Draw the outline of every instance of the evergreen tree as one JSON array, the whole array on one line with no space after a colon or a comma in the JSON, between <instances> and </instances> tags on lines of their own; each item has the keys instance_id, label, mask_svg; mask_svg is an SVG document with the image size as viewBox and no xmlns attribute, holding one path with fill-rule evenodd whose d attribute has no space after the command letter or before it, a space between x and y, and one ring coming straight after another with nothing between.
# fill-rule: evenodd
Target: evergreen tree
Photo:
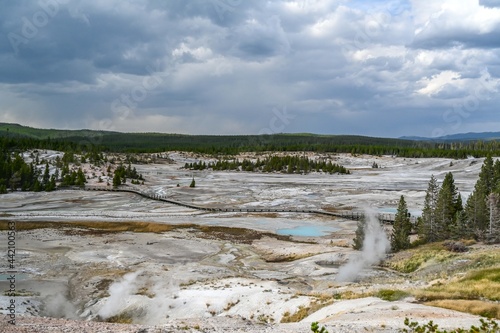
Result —
<instances>
[{"instance_id":1,"label":"evergreen tree","mask_svg":"<svg viewBox=\"0 0 500 333\"><path fill-rule=\"evenodd\" d=\"M473 237L474 235L473 229L471 224L467 218L467 214L466 214L465 210L462 210L457 213L454 225L450 228L450 237L453 239L460 239L464 238L467 239Z\"/></svg>"},{"instance_id":2,"label":"evergreen tree","mask_svg":"<svg viewBox=\"0 0 500 333\"><path fill-rule=\"evenodd\" d=\"M436 217L435 215L438 197L439 189L436 178L432 175L427 188L422 216L421 221L418 228L419 238L427 242L433 242L437 240L439 235L437 231L436 222Z\"/></svg>"},{"instance_id":3,"label":"evergreen tree","mask_svg":"<svg viewBox=\"0 0 500 333\"><path fill-rule=\"evenodd\" d=\"M81 186L85 185L86 181L85 175L82 170L83 169L79 168L76 174L76 181L75 185Z\"/></svg>"},{"instance_id":4,"label":"evergreen tree","mask_svg":"<svg viewBox=\"0 0 500 333\"><path fill-rule=\"evenodd\" d=\"M191 182L189 186L189 187L194 188L196 184L194 178L195 177L193 177Z\"/></svg>"},{"instance_id":5,"label":"evergreen tree","mask_svg":"<svg viewBox=\"0 0 500 333\"><path fill-rule=\"evenodd\" d=\"M498 193L500 193L500 160L496 160L493 167L493 172L494 176L493 181L493 186L492 191Z\"/></svg>"},{"instance_id":6,"label":"evergreen tree","mask_svg":"<svg viewBox=\"0 0 500 333\"><path fill-rule=\"evenodd\" d=\"M113 186L116 187L121 185L121 175L119 173L115 172L114 174L113 181Z\"/></svg>"},{"instance_id":7,"label":"evergreen tree","mask_svg":"<svg viewBox=\"0 0 500 333\"><path fill-rule=\"evenodd\" d=\"M495 170L492 158L489 155L485 160L479 174L479 178L475 185L474 190L469 197L466 204L466 208L467 218L470 222L478 239L484 239L488 230L490 222L490 206L488 197L497 186L494 181L497 176Z\"/></svg>"},{"instance_id":8,"label":"evergreen tree","mask_svg":"<svg viewBox=\"0 0 500 333\"><path fill-rule=\"evenodd\" d=\"M42 187L38 179L36 179L33 185L33 191L36 192L40 192L42 189Z\"/></svg>"},{"instance_id":9,"label":"evergreen tree","mask_svg":"<svg viewBox=\"0 0 500 333\"><path fill-rule=\"evenodd\" d=\"M45 165L45 169L44 174L42 180L42 187L45 188L48 184L50 180L50 170L48 162Z\"/></svg>"},{"instance_id":10,"label":"evergreen tree","mask_svg":"<svg viewBox=\"0 0 500 333\"><path fill-rule=\"evenodd\" d=\"M50 192L50 191L54 191L56 188L56 179L55 175L52 175L49 181L45 187L45 191Z\"/></svg>"},{"instance_id":11,"label":"evergreen tree","mask_svg":"<svg viewBox=\"0 0 500 333\"><path fill-rule=\"evenodd\" d=\"M410 247L410 235L412 226L410 220L406 202L405 201L404 196L401 196L400 199L395 217L392 234L391 235L391 247L392 251L396 252L400 250L407 249Z\"/></svg>"},{"instance_id":12,"label":"evergreen tree","mask_svg":"<svg viewBox=\"0 0 500 333\"><path fill-rule=\"evenodd\" d=\"M450 235L451 230L455 229L455 225L457 214L457 212L462 210L461 198L455 185L452 173L450 172L446 174L446 175L438 195L435 213L437 231L438 235L437 239L442 240L447 239Z\"/></svg>"},{"instance_id":13,"label":"evergreen tree","mask_svg":"<svg viewBox=\"0 0 500 333\"><path fill-rule=\"evenodd\" d=\"M495 176L493 159L492 159L491 155L488 155L485 159L481 168L481 170L479 176L479 181L482 182L486 192L488 195L492 192L494 187L493 184Z\"/></svg>"}]
</instances>

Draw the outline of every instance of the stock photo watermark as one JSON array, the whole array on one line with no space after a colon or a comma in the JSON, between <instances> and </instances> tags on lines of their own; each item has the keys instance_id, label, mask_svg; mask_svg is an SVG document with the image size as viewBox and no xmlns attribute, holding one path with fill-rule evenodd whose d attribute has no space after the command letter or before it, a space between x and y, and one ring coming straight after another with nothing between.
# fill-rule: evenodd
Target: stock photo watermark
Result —
<instances>
[{"instance_id":1,"label":"stock photo watermark","mask_svg":"<svg viewBox=\"0 0 500 333\"><path fill-rule=\"evenodd\" d=\"M285 106L281 110L275 107L272 110L273 116L270 118L268 126L261 129L258 133L260 135L270 135L275 134L282 133L288 125L290 125L292 120L296 118L296 116L292 114L289 114Z\"/></svg>"},{"instance_id":2,"label":"stock photo watermark","mask_svg":"<svg viewBox=\"0 0 500 333\"><path fill-rule=\"evenodd\" d=\"M443 113L442 118L447 125L446 127L435 128L432 132L431 137L440 137L457 130L461 127L464 121L474 113L480 110L481 103L493 97L497 90L494 83L482 78L479 83L470 95L464 99L461 103L457 103L451 108L447 110Z\"/></svg>"},{"instance_id":3,"label":"stock photo watermark","mask_svg":"<svg viewBox=\"0 0 500 333\"><path fill-rule=\"evenodd\" d=\"M22 16L20 19L21 23L18 31L12 31L7 34L7 37L13 50L16 55L19 53L21 45L26 45L38 35L40 30L49 24L60 11L61 10L61 6L67 4L70 0L42 0L38 1L38 9L32 15L26 16Z\"/></svg>"},{"instance_id":4,"label":"stock photo watermark","mask_svg":"<svg viewBox=\"0 0 500 333\"><path fill-rule=\"evenodd\" d=\"M170 74L161 70L159 62L154 66L147 65L145 69L148 75L143 77L138 83L134 85L127 91L123 93L112 101L110 105L110 109L114 115L114 119L124 119L132 116L134 112L141 102L145 101L152 91L158 88ZM116 129L114 125L114 120L110 118L107 118L99 120L98 125L99 130L112 131ZM79 143L83 144L98 145L102 143L103 135L98 135L96 136L90 137L85 141Z\"/></svg>"},{"instance_id":5,"label":"stock photo watermark","mask_svg":"<svg viewBox=\"0 0 500 333\"><path fill-rule=\"evenodd\" d=\"M371 15L364 25L357 29L352 43L343 45L341 51L345 58L349 58L352 53L364 49L372 43L377 37L381 36L385 29L384 26L392 17L399 15L405 11L405 7L400 4L394 8L386 7L375 15Z\"/></svg>"},{"instance_id":6,"label":"stock photo watermark","mask_svg":"<svg viewBox=\"0 0 500 333\"><path fill-rule=\"evenodd\" d=\"M113 100L110 107L112 112L119 117L124 118L130 116L137 107L139 103L145 101L152 91L158 88L164 81L164 80L168 75L168 73L162 72L158 66L155 68L148 66L145 68L149 75L144 77L141 82L135 85L126 93L121 94L120 97Z\"/></svg>"},{"instance_id":7,"label":"stock photo watermark","mask_svg":"<svg viewBox=\"0 0 500 333\"><path fill-rule=\"evenodd\" d=\"M261 128L257 134L257 136L253 136L249 145L252 146L262 146L270 143L270 136L276 134L283 133L296 117L296 115L289 113L285 105L280 109L277 107L273 107L269 121L268 126Z\"/></svg>"},{"instance_id":8,"label":"stock photo watermark","mask_svg":"<svg viewBox=\"0 0 500 333\"><path fill-rule=\"evenodd\" d=\"M16 298L15 300L16 292L16 231L16 223L13 221L9 221L7 231L7 254L6 258L7 262L7 268L5 276L5 279L8 283L8 288L5 293L9 300L6 310L7 310L7 322L12 325L16 325Z\"/></svg>"}]
</instances>

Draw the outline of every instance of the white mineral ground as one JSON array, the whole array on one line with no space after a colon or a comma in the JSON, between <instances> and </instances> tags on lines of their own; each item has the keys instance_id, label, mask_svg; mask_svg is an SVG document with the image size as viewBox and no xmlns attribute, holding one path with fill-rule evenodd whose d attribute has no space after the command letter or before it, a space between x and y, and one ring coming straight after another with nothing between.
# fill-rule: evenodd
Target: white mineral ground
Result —
<instances>
[{"instance_id":1,"label":"white mineral ground","mask_svg":"<svg viewBox=\"0 0 500 333\"><path fill-rule=\"evenodd\" d=\"M181 228L161 233L99 233L77 228L41 229L17 232L16 244L17 289L23 296L16 297L17 326L7 325L7 319L0 320L0 332L167 332L183 330L197 332L308 332L312 321L318 321L332 332L396 332L402 325L405 317L424 322L431 320L446 328L478 325L478 316L417 304L410 298L395 302L387 302L373 297L350 300L340 300L320 309L298 323L279 324L285 313L294 313L302 306L308 306L314 299L313 295L331 295L349 290L367 292L383 288L423 287L427 282L409 280L403 275L373 267L362 267L354 282L338 282L336 278L340 266L358 254L350 248L357 222L337 218L295 213L264 214L226 213L207 213L146 199L132 193L67 191L48 193L11 193L0 196L0 218L21 224L29 221L56 222L94 221L103 222L152 222L172 225L189 224L204 226L240 227L273 234L280 229L308 226L328 228L328 234L311 237L295 237L294 241L280 240L268 235L243 242L229 236L196 228ZM417 213L421 210L427 184L432 174L442 181L444 174L451 171L464 200L472 190L482 164L482 159L453 160L445 159L425 159L340 155L333 155L334 161L350 169L352 175L331 175L315 173L299 175L233 172L191 171L181 169L184 163L198 160L194 154L170 153L175 163L136 165L137 170L146 177L146 184L137 188L181 201L213 207L258 207L357 210L389 211L395 209L400 196L405 195L410 211ZM97 320L119 315L134 320L130 325L104 323ZM101 171L84 164L91 184L96 184ZM0 296L0 313L7 313L8 296ZM0 290L7 290L7 281L0 282ZM187 187L194 175L196 188ZM374 161L379 165L378 169L370 168ZM0 269L5 270L7 264L2 262Z\"/></svg>"}]
</instances>

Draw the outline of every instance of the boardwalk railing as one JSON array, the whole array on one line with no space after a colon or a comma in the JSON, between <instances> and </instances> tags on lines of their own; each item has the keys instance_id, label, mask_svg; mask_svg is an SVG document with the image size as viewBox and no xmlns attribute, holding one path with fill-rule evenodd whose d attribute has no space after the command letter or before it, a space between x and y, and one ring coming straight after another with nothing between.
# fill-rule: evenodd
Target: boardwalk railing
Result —
<instances>
[{"instance_id":1,"label":"boardwalk railing","mask_svg":"<svg viewBox=\"0 0 500 333\"><path fill-rule=\"evenodd\" d=\"M231 212L254 213L301 213L323 215L358 221L364 218L364 214L358 211L338 211L334 212L322 210L310 209L276 208L270 208L266 207L258 208L219 207L210 207L187 203L168 198L165 196L143 192L135 189L123 187L116 188L108 186L104 187L90 186L84 186L80 187L65 187L60 189L95 191L122 192L128 193L132 193L143 197L152 200L160 201L196 210L211 212ZM387 213L380 213L377 218L384 223L393 223L395 218L395 214ZM416 218L412 216L410 219L412 223L416 223Z\"/></svg>"}]
</instances>

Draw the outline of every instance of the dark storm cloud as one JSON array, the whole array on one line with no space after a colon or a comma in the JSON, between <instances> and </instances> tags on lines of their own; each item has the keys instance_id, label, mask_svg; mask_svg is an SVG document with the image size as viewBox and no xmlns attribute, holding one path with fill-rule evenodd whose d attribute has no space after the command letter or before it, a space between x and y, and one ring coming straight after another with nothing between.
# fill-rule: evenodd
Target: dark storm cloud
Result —
<instances>
[{"instance_id":1,"label":"dark storm cloud","mask_svg":"<svg viewBox=\"0 0 500 333\"><path fill-rule=\"evenodd\" d=\"M499 50L500 17L494 1L464 1L459 4L453 0L432 2L397 0L393 1L335 0L194 0L104 1L42 0L38 2L24 0L3 3L0 19L0 120L50 127L87 127L118 130L199 133L262 133L272 131L292 132L349 133L389 136L410 135L429 135L434 131L466 131L486 123L496 126L500 121L494 107L500 87L500 54ZM472 98L476 109L458 123L449 111L456 105L466 105ZM486 87L487 94L474 92L481 85ZM287 110L289 118L276 115Z\"/></svg>"},{"instance_id":2,"label":"dark storm cloud","mask_svg":"<svg viewBox=\"0 0 500 333\"><path fill-rule=\"evenodd\" d=\"M499 7L500 9L500 0L479 0L480 5L487 7Z\"/></svg>"},{"instance_id":3,"label":"dark storm cloud","mask_svg":"<svg viewBox=\"0 0 500 333\"><path fill-rule=\"evenodd\" d=\"M265 22L261 22L253 21L239 27L230 37L230 44L234 46L235 55L243 58L254 59L261 59L278 55L284 55L289 51L290 47L288 39L284 31L281 26L279 18L274 15Z\"/></svg>"},{"instance_id":4,"label":"dark storm cloud","mask_svg":"<svg viewBox=\"0 0 500 333\"><path fill-rule=\"evenodd\" d=\"M100 12L92 8L85 8L81 18L71 13L70 5L58 4L53 17L34 2L22 11L14 10L19 14L10 16L7 24L11 29L6 36L11 48L2 47L2 57L8 66L2 66L1 78L2 82L57 82L67 80L89 82L93 80L97 74L106 71L142 75L147 74L144 63L154 61L164 55L164 46L168 44L168 38L160 38L159 33L150 32L145 16L117 15L107 12ZM48 18L45 24L36 21L36 13L45 13ZM126 55L129 50L134 50L134 58L127 58Z\"/></svg>"},{"instance_id":5,"label":"dark storm cloud","mask_svg":"<svg viewBox=\"0 0 500 333\"><path fill-rule=\"evenodd\" d=\"M491 49L500 48L500 39L496 37L500 35L500 24L497 29L494 31L483 34L465 30L466 29L457 29L452 31L444 32L429 34L424 33L417 35L411 46L415 48L434 49L445 49L457 47L470 48L480 48ZM434 30L441 30L437 26Z\"/></svg>"}]
</instances>

